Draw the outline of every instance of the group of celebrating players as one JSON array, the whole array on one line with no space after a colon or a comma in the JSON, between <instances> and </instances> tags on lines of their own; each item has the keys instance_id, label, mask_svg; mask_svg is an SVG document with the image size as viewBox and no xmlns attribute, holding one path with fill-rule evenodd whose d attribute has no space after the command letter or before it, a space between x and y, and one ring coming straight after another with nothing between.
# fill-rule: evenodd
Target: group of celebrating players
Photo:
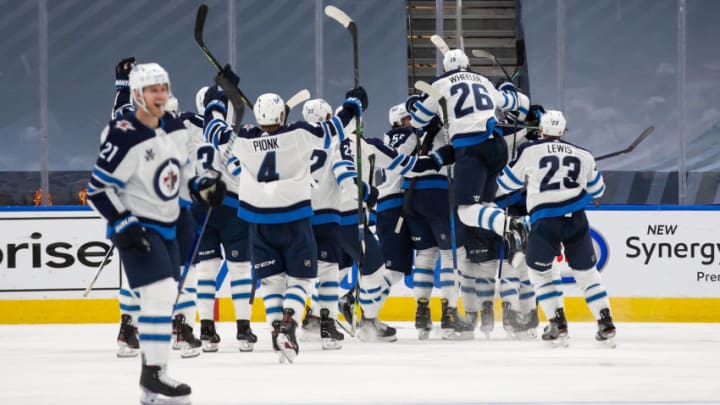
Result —
<instances>
[{"instance_id":1,"label":"group of celebrating players","mask_svg":"<svg viewBox=\"0 0 720 405\"><path fill-rule=\"evenodd\" d=\"M496 287L502 300L503 328L514 338L533 338L538 324L537 302L549 319L541 339L566 346L568 333L559 273L552 265L562 246L569 265L598 324L597 340L612 344L615 333L608 296L599 274L584 206L602 196L605 186L591 153L562 139L567 124L563 113L534 104L510 82L495 85L470 69L469 58L458 48L444 54L444 73L433 81L432 90L389 108L389 128L383 139L360 136L368 96L362 86L349 91L337 111L321 98L304 102L303 121L286 123L290 108L277 93L261 94L252 105L256 125L240 125L241 111L236 111L223 89L215 85L202 88L196 96L197 113L179 112L167 72L156 63L135 64L134 58L123 59L116 68L116 96L112 119L102 133L99 154L87 191L92 207L108 221L108 234L119 253L127 282L120 292L121 321L118 357L143 356L140 381L143 403L188 403L191 387L167 376L168 344L181 350L182 358L217 351L220 341L213 319L217 274L224 260L227 266L241 352L252 350L257 340L249 322L258 280L274 349L282 362L293 362L299 352L298 339L321 339L323 349L340 349L345 335L336 327L340 325L366 341L396 341L396 330L377 317L394 284L411 274L416 304L415 325L420 339L428 339L433 327L429 303L433 287L439 287L441 299L441 337L450 340L472 339L477 328L487 336L493 330ZM358 269L357 290L343 291L340 286L355 263ZM238 84L238 76L227 65L219 74L225 83ZM197 311L201 320L199 340L192 329ZM464 317L457 311L461 295ZM356 299L362 311L353 311Z\"/></svg>"}]
</instances>

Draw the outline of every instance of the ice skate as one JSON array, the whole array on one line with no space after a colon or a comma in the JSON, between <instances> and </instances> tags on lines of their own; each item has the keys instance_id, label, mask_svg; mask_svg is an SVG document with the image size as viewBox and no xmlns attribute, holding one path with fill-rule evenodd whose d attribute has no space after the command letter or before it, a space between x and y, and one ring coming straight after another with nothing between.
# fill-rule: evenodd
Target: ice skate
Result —
<instances>
[{"instance_id":1,"label":"ice skate","mask_svg":"<svg viewBox=\"0 0 720 405\"><path fill-rule=\"evenodd\" d=\"M467 311L466 309L465 314L465 322L471 325L473 329L474 330L477 326L478 317L478 313L475 311Z\"/></svg>"},{"instance_id":2,"label":"ice skate","mask_svg":"<svg viewBox=\"0 0 720 405\"><path fill-rule=\"evenodd\" d=\"M374 318L361 318L359 326L359 337L362 342L393 342L397 341L397 333L396 329Z\"/></svg>"},{"instance_id":3,"label":"ice skate","mask_svg":"<svg viewBox=\"0 0 720 405\"><path fill-rule=\"evenodd\" d=\"M569 340L567 325L567 320L566 320L563 307L555 310L555 316L549 320L549 324L545 327L542 339L549 342L554 346L568 347L569 345L568 338Z\"/></svg>"},{"instance_id":4,"label":"ice skate","mask_svg":"<svg viewBox=\"0 0 720 405\"><path fill-rule=\"evenodd\" d=\"M322 344L322 348L325 350L334 350L341 349L344 338L344 335L335 328L335 319L330 318L328 309L323 307L320 311L320 333Z\"/></svg>"},{"instance_id":5,"label":"ice skate","mask_svg":"<svg viewBox=\"0 0 720 405\"><path fill-rule=\"evenodd\" d=\"M184 315L179 314L175 316L173 323L175 332L177 336L177 342L182 350L181 355L182 358L190 358L200 356L202 345L201 341L194 336L192 327L187 324Z\"/></svg>"},{"instance_id":6,"label":"ice skate","mask_svg":"<svg viewBox=\"0 0 720 405\"><path fill-rule=\"evenodd\" d=\"M306 315L302 323L302 328L301 326L303 332L299 339L302 341L318 341L320 338L320 318L312 313L312 310L308 307L306 307Z\"/></svg>"},{"instance_id":7,"label":"ice skate","mask_svg":"<svg viewBox=\"0 0 720 405\"><path fill-rule=\"evenodd\" d=\"M608 308L600 309L600 320L597 321L598 325L598 330L596 334L596 340L606 345L611 348L616 348L615 338L616 330L610 314L610 310Z\"/></svg>"},{"instance_id":8,"label":"ice skate","mask_svg":"<svg viewBox=\"0 0 720 405\"><path fill-rule=\"evenodd\" d=\"M120 328L117 339L118 349L116 355L121 358L128 357L137 357L140 353L137 328L132 323L132 317L124 313L121 317L121 321Z\"/></svg>"},{"instance_id":9,"label":"ice skate","mask_svg":"<svg viewBox=\"0 0 720 405\"><path fill-rule=\"evenodd\" d=\"M201 325L200 338L202 345L202 352L217 352L219 349L220 336L216 333L215 324L213 320L201 320Z\"/></svg>"},{"instance_id":10,"label":"ice skate","mask_svg":"<svg viewBox=\"0 0 720 405\"><path fill-rule=\"evenodd\" d=\"M486 339L490 340L490 334L494 328L494 316L493 301L483 301L482 305L480 317L481 322L480 327L480 331L485 335Z\"/></svg>"},{"instance_id":11,"label":"ice skate","mask_svg":"<svg viewBox=\"0 0 720 405\"><path fill-rule=\"evenodd\" d=\"M418 332L418 336L419 340L425 340L429 338L429 335L432 330L432 325L431 314L429 306L429 300L425 298L419 298L417 301L417 305L415 317L415 327Z\"/></svg>"},{"instance_id":12,"label":"ice skate","mask_svg":"<svg viewBox=\"0 0 720 405\"><path fill-rule=\"evenodd\" d=\"M456 307L450 307L447 299L441 299L442 314L441 321L442 339L447 340L472 340L474 337L474 327L469 323L464 322L458 315Z\"/></svg>"},{"instance_id":13,"label":"ice skate","mask_svg":"<svg viewBox=\"0 0 720 405\"><path fill-rule=\"evenodd\" d=\"M257 336L252 332L249 320L236 320L237 330L236 339L239 344L239 352L248 352L253 351L254 345L257 341Z\"/></svg>"},{"instance_id":14,"label":"ice skate","mask_svg":"<svg viewBox=\"0 0 720 405\"><path fill-rule=\"evenodd\" d=\"M187 384L181 383L169 377L167 374L165 366L152 366L143 364L140 380L141 394L140 402L144 405L171 404L179 405L190 404L190 400L191 388Z\"/></svg>"},{"instance_id":15,"label":"ice skate","mask_svg":"<svg viewBox=\"0 0 720 405\"><path fill-rule=\"evenodd\" d=\"M279 335L280 331L281 322L280 320L276 320L271 323L272 328L271 333L271 338L273 350L278 356L280 363L285 363L285 357L281 354L277 339Z\"/></svg>"},{"instance_id":16,"label":"ice skate","mask_svg":"<svg viewBox=\"0 0 720 405\"><path fill-rule=\"evenodd\" d=\"M537 310L534 310L524 315L516 311L514 315L513 325L514 335L517 340L529 340L537 337L537 333L536 329L537 325Z\"/></svg>"},{"instance_id":17,"label":"ice skate","mask_svg":"<svg viewBox=\"0 0 720 405\"><path fill-rule=\"evenodd\" d=\"M278 333L276 343L277 341L278 354L280 357L280 362L283 363L286 359L289 363L293 363L299 352L299 347L295 336L297 325L296 321L292 317L294 314L294 310L290 308L283 309L283 318L280 324L280 328Z\"/></svg>"}]
</instances>

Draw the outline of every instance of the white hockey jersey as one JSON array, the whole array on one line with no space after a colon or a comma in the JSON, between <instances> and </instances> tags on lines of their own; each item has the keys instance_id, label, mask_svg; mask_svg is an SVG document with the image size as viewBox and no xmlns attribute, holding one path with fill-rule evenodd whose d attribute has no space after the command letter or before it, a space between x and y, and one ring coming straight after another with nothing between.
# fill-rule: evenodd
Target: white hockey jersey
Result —
<instances>
[{"instance_id":1,"label":"white hockey jersey","mask_svg":"<svg viewBox=\"0 0 720 405\"><path fill-rule=\"evenodd\" d=\"M88 199L95 210L111 223L123 212L128 211L137 217L144 226L155 229L169 239L175 237L174 223L179 215L179 193L181 188L187 188L187 182L182 181L181 170L189 155L190 144L187 130L180 121L167 112L162 119L160 127L151 129L142 124L133 113L126 113L119 119L113 120L104 128L99 154L88 187Z\"/></svg>"},{"instance_id":2,"label":"white hockey jersey","mask_svg":"<svg viewBox=\"0 0 720 405\"><path fill-rule=\"evenodd\" d=\"M315 149L312 154L311 174L314 181L311 195L314 214L311 221L313 225L328 223L340 223L340 205L343 193L352 193L355 186L354 179L358 176L352 163L342 159L339 142L332 142L330 149Z\"/></svg>"},{"instance_id":3,"label":"white hockey jersey","mask_svg":"<svg viewBox=\"0 0 720 405\"><path fill-rule=\"evenodd\" d=\"M217 147L229 142L232 153L241 163L238 216L251 223L287 223L312 216L310 163L313 150L320 148L325 149L330 147L333 135L344 140L344 128L352 117L352 112L344 108L329 121L313 124L301 121L282 127L276 132L269 134L261 129L250 125L238 129L234 141L228 125L219 112L206 113L206 122L205 133L207 140Z\"/></svg>"},{"instance_id":4,"label":"white hockey jersey","mask_svg":"<svg viewBox=\"0 0 720 405\"><path fill-rule=\"evenodd\" d=\"M452 146L457 147L464 147L478 144L486 140L491 134L496 121L495 116L495 109L512 110L516 108L517 103L514 92L498 91L486 77L468 70L452 70L435 79L431 86L446 100L448 115L446 121L449 125L449 130ZM439 113L439 102L431 97L426 97L413 103L416 110L410 112L412 125L417 129L428 124L431 118Z\"/></svg>"},{"instance_id":5,"label":"white hockey jersey","mask_svg":"<svg viewBox=\"0 0 720 405\"><path fill-rule=\"evenodd\" d=\"M582 209L594 199L602 196L605 189L603 177L597 169L595 160L590 152L560 139L552 138L525 143L519 150L517 159L507 165L497 179L499 196L521 189L524 185L527 189L527 207L530 214L530 221L534 222L541 218L562 216Z\"/></svg>"}]
</instances>

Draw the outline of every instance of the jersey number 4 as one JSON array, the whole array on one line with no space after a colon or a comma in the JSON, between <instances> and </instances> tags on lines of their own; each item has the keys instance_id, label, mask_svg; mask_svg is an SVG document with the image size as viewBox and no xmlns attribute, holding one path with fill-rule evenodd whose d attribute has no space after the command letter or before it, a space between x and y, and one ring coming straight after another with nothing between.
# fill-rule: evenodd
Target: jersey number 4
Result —
<instances>
[{"instance_id":1,"label":"jersey number 4","mask_svg":"<svg viewBox=\"0 0 720 405\"><path fill-rule=\"evenodd\" d=\"M565 156L562 160L562 166L567 167L567 175L562 178L562 180L552 181L560 166L560 157L553 155L549 155L541 158L539 162L540 169L549 168L542 180L540 186L540 191L557 190L561 189L561 182L565 189L570 189L578 187L577 179L580 173L580 160L574 156Z\"/></svg>"},{"instance_id":2,"label":"jersey number 4","mask_svg":"<svg viewBox=\"0 0 720 405\"><path fill-rule=\"evenodd\" d=\"M493 102L486 89L482 84L478 83L469 84L464 82L461 82L454 85L450 88L450 92L453 96L459 93L458 98L454 107L454 114L457 119L472 113L476 110L489 110L494 108ZM467 106L465 106L467 99L470 95L473 101Z\"/></svg>"},{"instance_id":3,"label":"jersey number 4","mask_svg":"<svg viewBox=\"0 0 720 405\"><path fill-rule=\"evenodd\" d=\"M276 151L267 152L260 166L258 171L257 178L258 182L270 182L275 181L279 179L279 174L277 170L276 155Z\"/></svg>"}]
</instances>

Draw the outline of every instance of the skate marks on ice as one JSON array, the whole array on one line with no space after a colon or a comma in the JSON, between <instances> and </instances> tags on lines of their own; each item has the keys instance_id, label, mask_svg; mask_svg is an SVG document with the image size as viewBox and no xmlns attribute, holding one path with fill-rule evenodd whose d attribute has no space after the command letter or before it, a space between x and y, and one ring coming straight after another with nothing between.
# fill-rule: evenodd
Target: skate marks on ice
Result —
<instances>
[{"instance_id":1,"label":"skate marks on ice","mask_svg":"<svg viewBox=\"0 0 720 405\"><path fill-rule=\"evenodd\" d=\"M177 351L170 354L170 366L174 377L192 386L192 403L196 405L270 404L449 404L460 405L500 403L519 404L720 404L720 387L717 383L717 372L720 361L720 324L661 324L617 323L617 348L612 351L595 341L596 324L592 323L569 323L569 348L550 348L539 339L524 341L508 340L500 323L496 324L489 341L477 335L473 341L444 341L433 331L428 340L419 341L413 323L388 322L398 328L398 341L393 343L363 343L349 337L341 350L323 350L320 341L299 341L300 351L293 364L280 365L271 347L269 329L265 324L253 323L258 340L253 352L239 353L237 346L234 323L217 323L217 330L222 339L217 353L202 353L198 358L182 359ZM8 349L0 353L0 395L5 403L17 405L54 404L138 404L140 359L115 357L117 324L89 325L0 325L0 342Z\"/></svg>"}]
</instances>

